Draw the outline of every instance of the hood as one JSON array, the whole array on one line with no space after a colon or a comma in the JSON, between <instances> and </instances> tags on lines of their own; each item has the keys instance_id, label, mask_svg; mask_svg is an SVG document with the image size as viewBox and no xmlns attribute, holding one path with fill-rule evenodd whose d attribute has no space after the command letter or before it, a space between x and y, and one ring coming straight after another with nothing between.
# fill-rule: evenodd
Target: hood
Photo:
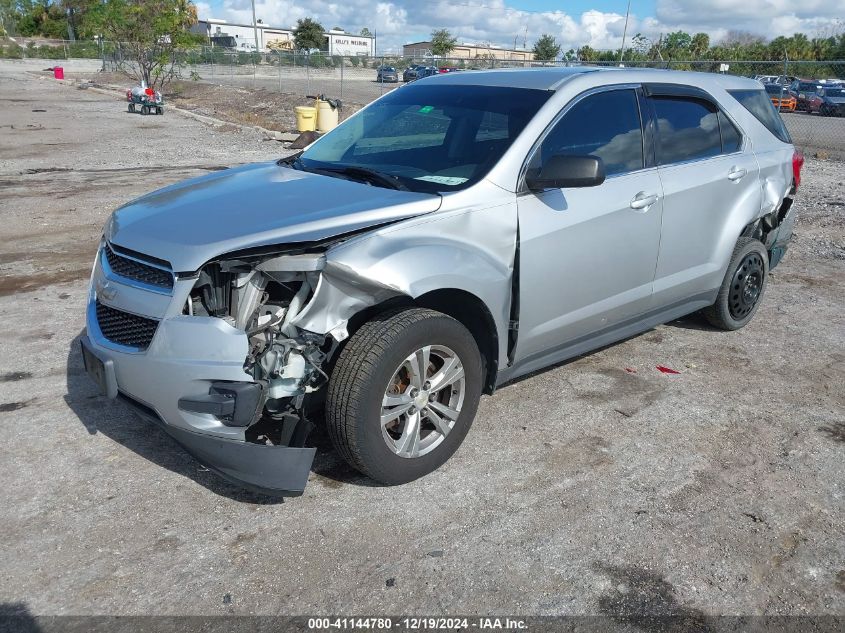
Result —
<instances>
[{"instance_id":1,"label":"hood","mask_svg":"<svg viewBox=\"0 0 845 633\"><path fill-rule=\"evenodd\" d=\"M205 262L224 253L252 247L323 240L350 232L435 211L440 207L441 196L387 189L347 180L289 169L273 163L254 164L226 170L178 183L139 198L116 210L107 229L107 239L119 246L168 261L176 272L197 271Z\"/></svg>"}]
</instances>

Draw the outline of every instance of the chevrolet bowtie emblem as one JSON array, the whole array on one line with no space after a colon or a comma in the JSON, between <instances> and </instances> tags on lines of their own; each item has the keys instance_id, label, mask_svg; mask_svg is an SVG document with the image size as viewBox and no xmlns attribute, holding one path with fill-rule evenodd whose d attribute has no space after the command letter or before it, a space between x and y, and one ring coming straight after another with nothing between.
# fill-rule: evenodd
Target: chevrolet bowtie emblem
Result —
<instances>
[{"instance_id":1,"label":"chevrolet bowtie emblem","mask_svg":"<svg viewBox=\"0 0 845 633\"><path fill-rule=\"evenodd\" d=\"M97 295L107 300L112 300L116 297L117 293L117 288L113 287L108 281L99 280L97 284Z\"/></svg>"}]
</instances>

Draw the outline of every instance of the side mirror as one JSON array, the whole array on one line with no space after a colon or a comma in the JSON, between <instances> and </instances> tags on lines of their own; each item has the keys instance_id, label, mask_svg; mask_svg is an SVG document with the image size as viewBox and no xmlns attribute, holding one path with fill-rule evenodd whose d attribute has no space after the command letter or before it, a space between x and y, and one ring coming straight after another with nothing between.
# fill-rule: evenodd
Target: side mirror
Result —
<instances>
[{"instance_id":1,"label":"side mirror","mask_svg":"<svg viewBox=\"0 0 845 633\"><path fill-rule=\"evenodd\" d=\"M529 170L525 179L527 187L531 190L558 188L593 187L603 183L606 176L602 158L591 155L578 156L556 155L550 158L542 168Z\"/></svg>"}]
</instances>

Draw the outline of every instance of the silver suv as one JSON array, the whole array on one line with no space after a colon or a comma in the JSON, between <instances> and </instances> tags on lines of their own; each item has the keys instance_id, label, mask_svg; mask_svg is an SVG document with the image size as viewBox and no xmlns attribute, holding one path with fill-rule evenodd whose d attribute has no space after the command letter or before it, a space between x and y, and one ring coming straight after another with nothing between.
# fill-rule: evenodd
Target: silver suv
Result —
<instances>
[{"instance_id":1,"label":"silver suv","mask_svg":"<svg viewBox=\"0 0 845 633\"><path fill-rule=\"evenodd\" d=\"M375 101L295 157L223 171L156 191L119 208L107 222L92 278L83 353L87 369L108 397L120 397L143 416L156 422L210 469L246 487L279 494L301 494L316 450L306 444L313 420L323 420L339 453L359 471L386 485L407 482L437 469L454 453L470 429L480 396L519 376L700 310L713 326L734 331L749 322L760 303L769 270L782 258L793 230L792 195L799 184L802 161L762 86L751 79L697 73L583 67L442 74L415 82Z\"/></svg>"}]
</instances>

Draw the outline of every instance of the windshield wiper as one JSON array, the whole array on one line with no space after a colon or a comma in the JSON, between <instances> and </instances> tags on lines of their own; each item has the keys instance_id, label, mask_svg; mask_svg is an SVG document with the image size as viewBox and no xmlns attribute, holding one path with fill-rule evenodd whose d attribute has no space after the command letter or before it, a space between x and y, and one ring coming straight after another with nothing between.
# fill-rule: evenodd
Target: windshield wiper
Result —
<instances>
[{"instance_id":1,"label":"windshield wiper","mask_svg":"<svg viewBox=\"0 0 845 633\"><path fill-rule=\"evenodd\" d=\"M325 175L333 176L337 175L350 177L357 180L361 180L396 190L409 191L408 187L401 183L398 177L365 167L352 165L345 165L338 167L307 167L300 158L303 152L278 160L277 164L298 170Z\"/></svg>"},{"instance_id":2,"label":"windshield wiper","mask_svg":"<svg viewBox=\"0 0 845 633\"><path fill-rule=\"evenodd\" d=\"M327 167L308 169L317 173L332 174L337 174L367 181L373 184L379 184L396 190L409 191L408 187L401 183L398 177L365 167L350 165L335 168Z\"/></svg>"}]
</instances>

